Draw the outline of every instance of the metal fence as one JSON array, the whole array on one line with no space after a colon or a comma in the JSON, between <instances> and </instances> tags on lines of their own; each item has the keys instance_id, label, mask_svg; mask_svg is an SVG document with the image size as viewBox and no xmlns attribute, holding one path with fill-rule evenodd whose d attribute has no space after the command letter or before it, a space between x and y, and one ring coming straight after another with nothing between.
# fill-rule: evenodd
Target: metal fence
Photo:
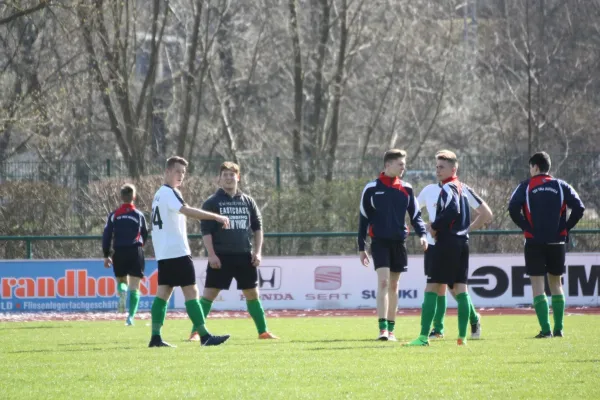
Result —
<instances>
[{"instance_id":1,"label":"metal fence","mask_svg":"<svg viewBox=\"0 0 600 400\"><path fill-rule=\"evenodd\" d=\"M269 235L265 242L265 252L269 254L296 255L307 254L350 254L356 252L355 235L358 219L358 204L362 187L379 173L382 165L381 157L337 159L330 171L325 159L299 162L294 159L245 157L241 159L243 188L255 198L262 210L265 230ZM117 190L128 177L126 162L108 159L93 163L82 160L52 163L32 162L0 162L0 236L96 236L101 233L107 213L118 206ZM494 212L494 221L487 228L490 233L472 237L473 250L480 253L502 253L520 251L523 239L512 232L515 228L506 212L507 201L517 184L528 177L527 156L476 156L460 155L459 177L482 195ZM578 191L587 208L583 219L577 228L588 233L574 235L572 246L578 251L597 251L600 247L600 220L597 213L600 196L600 153L553 157L552 174L572 184ZM189 168L186 200L197 206L216 188L214 180L223 158L200 159L192 160ZM35 258L96 257L101 254L98 241L79 239L59 240L36 240L32 253ZM164 164L149 161L145 165L144 175L136 184L140 190L138 204L140 209L148 212L152 195L162 180ZM427 184L435 182L433 157L408 159L405 180L411 183L417 192ZM0 241L0 258L21 258L27 255L27 241ZM193 236L199 233L198 223L189 222L189 231ZM203 251L201 239L192 238L195 251ZM409 251L418 251L416 244L409 241ZM309 232L321 232L334 234L310 236ZM301 234L283 236L277 233Z\"/></svg>"}]
</instances>

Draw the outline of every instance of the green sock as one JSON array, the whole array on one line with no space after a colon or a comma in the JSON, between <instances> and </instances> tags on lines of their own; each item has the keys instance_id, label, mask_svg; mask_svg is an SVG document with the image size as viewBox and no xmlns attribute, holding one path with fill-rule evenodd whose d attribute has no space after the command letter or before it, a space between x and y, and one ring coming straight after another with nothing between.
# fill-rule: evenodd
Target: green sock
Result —
<instances>
[{"instance_id":1,"label":"green sock","mask_svg":"<svg viewBox=\"0 0 600 400\"><path fill-rule=\"evenodd\" d=\"M247 307L248 311L255 323L258 333L261 334L268 331L267 326L264 309L263 308L260 299L253 300L247 300Z\"/></svg>"},{"instance_id":2,"label":"green sock","mask_svg":"<svg viewBox=\"0 0 600 400\"><path fill-rule=\"evenodd\" d=\"M206 320L210 312L213 302L203 297L200 300L200 305L202 309L205 318ZM197 328L194 326L192 326L192 333L197 331Z\"/></svg>"},{"instance_id":3,"label":"green sock","mask_svg":"<svg viewBox=\"0 0 600 400\"><path fill-rule=\"evenodd\" d=\"M559 295L552 295L552 304L554 323L554 330L555 332L563 330L563 322L565 306L565 298L564 294Z\"/></svg>"},{"instance_id":4,"label":"green sock","mask_svg":"<svg viewBox=\"0 0 600 400\"><path fill-rule=\"evenodd\" d=\"M387 320L388 331L391 333L394 331L395 325L395 321L389 320Z\"/></svg>"},{"instance_id":5,"label":"green sock","mask_svg":"<svg viewBox=\"0 0 600 400\"><path fill-rule=\"evenodd\" d=\"M442 333L444 332L444 319L447 308L447 299L446 295L438 295L437 299L437 303L436 310L433 321L434 328L437 332Z\"/></svg>"},{"instance_id":6,"label":"green sock","mask_svg":"<svg viewBox=\"0 0 600 400\"><path fill-rule=\"evenodd\" d=\"M152 327L152 335L161 335L161 329L164 323L166 317L167 307L167 301L164 300L156 296L152 305L151 311Z\"/></svg>"},{"instance_id":7,"label":"green sock","mask_svg":"<svg viewBox=\"0 0 600 400\"><path fill-rule=\"evenodd\" d=\"M422 305L421 320L421 331L420 336L428 337L430 328L437 308L437 298L438 296L436 292L424 292L424 301Z\"/></svg>"},{"instance_id":8,"label":"green sock","mask_svg":"<svg viewBox=\"0 0 600 400\"><path fill-rule=\"evenodd\" d=\"M478 315L474 306L471 300L470 299L469 306L470 304L469 323L472 324L477 324L479 320L479 315Z\"/></svg>"},{"instance_id":9,"label":"green sock","mask_svg":"<svg viewBox=\"0 0 600 400\"><path fill-rule=\"evenodd\" d=\"M200 304L205 318L207 318L210 312L213 302L203 297L200 300Z\"/></svg>"},{"instance_id":10,"label":"green sock","mask_svg":"<svg viewBox=\"0 0 600 400\"><path fill-rule=\"evenodd\" d=\"M387 330L388 328L388 322L385 318L382 318L378 319L379 326L379 330Z\"/></svg>"},{"instance_id":11,"label":"green sock","mask_svg":"<svg viewBox=\"0 0 600 400\"><path fill-rule=\"evenodd\" d=\"M120 294L127 291L127 284L122 282L123 283L119 283L117 289L119 294Z\"/></svg>"},{"instance_id":12,"label":"green sock","mask_svg":"<svg viewBox=\"0 0 600 400\"><path fill-rule=\"evenodd\" d=\"M208 332L205 326L205 320L200 303L198 299L192 299L194 300L189 300L185 302L186 311L193 323L193 325L201 336L204 336L208 334Z\"/></svg>"},{"instance_id":13,"label":"green sock","mask_svg":"<svg viewBox=\"0 0 600 400\"><path fill-rule=\"evenodd\" d=\"M132 290L131 292L130 290L129 305L129 316L133 318L137 312L140 298L140 291L138 290Z\"/></svg>"},{"instance_id":14,"label":"green sock","mask_svg":"<svg viewBox=\"0 0 600 400\"><path fill-rule=\"evenodd\" d=\"M551 332L551 329L549 321L549 307L546 295L544 294L534 297L534 306L536 313L541 329L542 333L547 333Z\"/></svg>"},{"instance_id":15,"label":"green sock","mask_svg":"<svg viewBox=\"0 0 600 400\"><path fill-rule=\"evenodd\" d=\"M457 295L456 298L458 305L458 322L459 338L466 339L467 333L467 329L469 321L470 307L470 297L468 293L464 292Z\"/></svg>"}]
</instances>

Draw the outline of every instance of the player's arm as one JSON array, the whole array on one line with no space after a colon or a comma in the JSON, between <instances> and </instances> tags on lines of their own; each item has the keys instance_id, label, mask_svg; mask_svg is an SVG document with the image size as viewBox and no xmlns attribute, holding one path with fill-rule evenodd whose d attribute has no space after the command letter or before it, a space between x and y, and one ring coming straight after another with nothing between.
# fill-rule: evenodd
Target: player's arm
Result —
<instances>
[{"instance_id":1,"label":"player's arm","mask_svg":"<svg viewBox=\"0 0 600 400\"><path fill-rule=\"evenodd\" d=\"M110 213L107 218L107 221L104 229L102 241L102 246L104 258L104 266L108 269L112 261L110 258L110 253L111 245L113 237L114 229L113 217L113 213Z\"/></svg>"},{"instance_id":2,"label":"player's arm","mask_svg":"<svg viewBox=\"0 0 600 400\"><path fill-rule=\"evenodd\" d=\"M583 216L585 207L578 194L572 186L565 182L561 181L561 185L563 186L563 192L566 204L571 210L570 215L566 223L567 232L568 231L575 227L575 226Z\"/></svg>"},{"instance_id":3,"label":"player's arm","mask_svg":"<svg viewBox=\"0 0 600 400\"><path fill-rule=\"evenodd\" d=\"M420 208L418 200L414 196L414 194L411 189L410 193L409 202L407 210L409 214L411 220L411 224L417 233L420 237L420 243L424 251L427 251L428 243L426 237L426 230L424 221L422 220Z\"/></svg>"},{"instance_id":4,"label":"player's arm","mask_svg":"<svg viewBox=\"0 0 600 400\"><path fill-rule=\"evenodd\" d=\"M469 230L476 230L481 228L487 224L491 223L493 217L493 213L487 203L469 187L465 185L464 187L467 199L471 208L473 209L476 214L476 218L472 221L470 225Z\"/></svg>"},{"instance_id":5,"label":"player's arm","mask_svg":"<svg viewBox=\"0 0 600 400\"><path fill-rule=\"evenodd\" d=\"M526 197L527 183L521 183L514 191L509 202L508 208L509 214L514 223L525 232L532 232L531 226L524 216L522 211L526 201Z\"/></svg>"},{"instance_id":6,"label":"player's arm","mask_svg":"<svg viewBox=\"0 0 600 400\"><path fill-rule=\"evenodd\" d=\"M370 217L375 211L371 203L371 199L373 194L373 187L367 185L364 189L361 195L360 206L359 222L358 237L358 247L360 252L364 252L365 248L367 233Z\"/></svg>"},{"instance_id":7,"label":"player's arm","mask_svg":"<svg viewBox=\"0 0 600 400\"><path fill-rule=\"evenodd\" d=\"M250 226L253 232L253 247L254 251L253 258L253 263L256 267L260 262L260 258L262 253L262 249L264 237L262 227L262 216L260 210L257 205L253 198L249 198L250 202Z\"/></svg>"},{"instance_id":8,"label":"player's arm","mask_svg":"<svg viewBox=\"0 0 600 400\"><path fill-rule=\"evenodd\" d=\"M220 260L216 254L213 243L213 234L217 232L221 227L217 221L209 219L204 219L200 221L200 227L204 245L208 254L208 263L211 268L219 269L221 266ZM208 213L218 215L218 204L210 198L202 204L202 211Z\"/></svg>"},{"instance_id":9,"label":"player's arm","mask_svg":"<svg viewBox=\"0 0 600 400\"><path fill-rule=\"evenodd\" d=\"M407 211L411 220L411 224L415 230L417 234L421 237L426 237L426 233L425 224L422 218L420 209L421 209L418 199L414 197L414 193L410 192L409 202L408 204Z\"/></svg>"},{"instance_id":10,"label":"player's arm","mask_svg":"<svg viewBox=\"0 0 600 400\"><path fill-rule=\"evenodd\" d=\"M436 214L436 219L430 224L433 231L444 231L449 230L452 222L459 217L459 207L458 198L453 189L448 185L444 185L440 193L438 203L441 204L441 211Z\"/></svg>"},{"instance_id":11,"label":"player's arm","mask_svg":"<svg viewBox=\"0 0 600 400\"><path fill-rule=\"evenodd\" d=\"M221 268L221 264L220 260L216 254L214 248L213 242L213 238L212 234L202 235L204 245L208 254L208 263L211 268L217 269Z\"/></svg>"},{"instance_id":12,"label":"player's arm","mask_svg":"<svg viewBox=\"0 0 600 400\"><path fill-rule=\"evenodd\" d=\"M199 209L187 206L188 205L183 205L179 210L180 213L188 217L193 218L199 220L210 220L224 225L225 229L229 227L229 221L228 217L220 215L215 213L209 212Z\"/></svg>"},{"instance_id":13,"label":"player's arm","mask_svg":"<svg viewBox=\"0 0 600 400\"><path fill-rule=\"evenodd\" d=\"M476 217L471 223L469 229L471 231L479 229L492 222L493 214L489 206L483 201L478 208L474 209L475 214L476 212Z\"/></svg>"},{"instance_id":14,"label":"player's arm","mask_svg":"<svg viewBox=\"0 0 600 400\"><path fill-rule=\"evenodd\" d=\"M148 232L147 223L145 218L143 214L140 214L141 220L141 236L143 240L143 245L145 245L147 241L148 236Z\"/></svg>"}]
</instances>

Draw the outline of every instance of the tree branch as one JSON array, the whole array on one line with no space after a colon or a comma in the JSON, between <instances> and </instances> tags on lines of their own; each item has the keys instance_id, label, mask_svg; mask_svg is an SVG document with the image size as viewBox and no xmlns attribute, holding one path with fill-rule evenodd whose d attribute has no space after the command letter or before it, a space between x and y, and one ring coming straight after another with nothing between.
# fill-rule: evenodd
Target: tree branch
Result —
<instances>
[{"instance_id":1,"label":"tree branch","mask_svg":"<svg viewBox=\"0 0 600 400\"><path fill-rule=\"evenodd\" d=\"M15 13L7 17L0 19L0 25L7 24L19 18L27 15L32 14L45 8L51 4L51 0L40 0L40 2L38 5L31 8L22 10Z\"/></svg>"}]
</instances>

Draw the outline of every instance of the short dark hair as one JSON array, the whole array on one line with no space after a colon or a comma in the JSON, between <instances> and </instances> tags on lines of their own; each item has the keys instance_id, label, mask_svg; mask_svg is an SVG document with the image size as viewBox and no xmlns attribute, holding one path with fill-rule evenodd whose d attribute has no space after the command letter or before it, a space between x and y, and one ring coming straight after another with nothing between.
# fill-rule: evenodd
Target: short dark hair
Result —
<instances>
[{"instance_id":1,"label":"short dark hair","mask_svg":"<svg viewBox=\"0 0 600 400\"><path fill-rule=\"evenodd\" d=\"M223 171L228 170L233 172L239 175L240 173L240 166L234 162L226 161L227 162L223 162L220 166L219 175L220 176Z\"/></svg>"},{"instance_id":2,"label":"short dark hair","mask_svg":"<svg viewBox=\"0 0 600 400\"><path fill-rule=\"evenodd\" d=\"M453 167L457 167L458 165L458 159L455 153L449 150L443 149L445 150L441 150L436 153L436 160L441 160L449 162Z\"/></svg>"},{"instance_id":3,"label":"short dark hair","mask_svg":"<svg viewBox=\"0 0 600 400\"><path fill-rule=\"evenodd\" d=\"M391 149L385 152L383 162L384 160L384 165L389 161L398 160L396 159L406 158L407 154L405 150L399 149Z\"/></svg>"},{"instance_id":4,"label":"short dark hair","mask_svg":"<svg viewBox=\"0 0 600 400\"><path fill-rule=\"evenodd\" d=\"M134 185L132 184L127 183L122 186L120 190L121 200L125 203L132 203L136 195L136 189Z\"/></svg>"},{"instance_id":5,"label":"short dark hair","mask_svg":"<svg viewBox=\"0 0 600 400\"><path fill-rule=\"evenodd\" d=\"M166 165L166 169L170 169L176 164L180 164L184 166L184 167L188 167L189 162L182 157L178 156L173 156L168 159L167 160Z\"/></svg>"},{"instance_id":6,"label":"short dark hair","mask_svg":"<svg viewBox=\"0 0 600 400\"><path fill-rule=\"evenodd\" d=\"M542 152L538 152L531 156L529 160L529 165L538 167L541 173L546 173L550 171L551 165L551 160L549 154L543 151Z\"/></svg>"}]
</instances>

